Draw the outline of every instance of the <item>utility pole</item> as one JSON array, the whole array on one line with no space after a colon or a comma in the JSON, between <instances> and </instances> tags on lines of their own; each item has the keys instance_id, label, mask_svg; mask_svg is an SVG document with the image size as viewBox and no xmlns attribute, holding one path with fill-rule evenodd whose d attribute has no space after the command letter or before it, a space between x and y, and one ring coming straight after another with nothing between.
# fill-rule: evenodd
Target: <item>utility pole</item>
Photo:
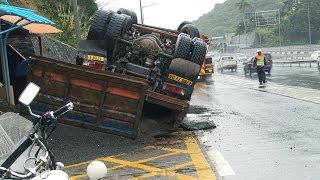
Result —
<instances>
[{"instance_id":1,"label":"utility pole","mask_svg":"<svg viewBox=\"0 0 320 180\"><path fill-rule=\"evenodd\" d=\"M279 22L278 20L279 30L279 50L281 54L281 19L280 10L278 10L278 16Z\"/></svg>"},{"instance_id":2,"label":"utility pole","mask_svg":"<svg viewBox=\"0 0 320 180\"><path fill-rule=\"evenodd\" d=\"M309 34L309 42L310 46L312 42L311 39L312 41L311 37L312 39L311 34L311 29L310 16L310 4L308 1L308 24L309 28L308 26Z\"/></svg>"},{"instance_id":3,"label":"utility pole","mask_svg":"<svg viewBox=\"0 0 320 180\"><path fill-rule=\"evenodd\" d=\"M245 47L247 47L247 33L246 20L246 16L244 11L246 10L243 10L244 18L243 19L244 25L244 29L245 33L244 31L245 35Z\"/></svg>"},{"instance_id":4,"label":"utility pole","mask_svg":"<svg viewBox=\"0 0 320 180\"><path fill-rule=\"evenodd\" d=\"M143 15L143 9L142 4L142 0L139 0L140 6L140 12L141 20L141 24L144 24Z\"/></svg>"},{"instance_id":5,"label":"utility pole","mask_svg":"<svg viewBox=\"0 0 320 180\"><path fill-rule=\"evenodd\" d=\"M78 44L81 38L80 33L81 29L80 31L79 17L77 5L77 0L72 0L72 1L74 16L75 29L76 37L77 44Z\"/></svg>"}]
</instances>

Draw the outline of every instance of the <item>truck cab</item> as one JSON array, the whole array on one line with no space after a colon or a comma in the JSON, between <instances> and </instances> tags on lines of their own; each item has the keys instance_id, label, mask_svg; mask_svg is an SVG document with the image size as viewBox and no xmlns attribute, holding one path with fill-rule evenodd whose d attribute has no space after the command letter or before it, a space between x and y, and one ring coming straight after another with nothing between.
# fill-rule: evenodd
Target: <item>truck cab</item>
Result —
<instances>
[{"instance_id":1,"label":"truck cab","mask_svg":"<svg viewBox=\"0 0 320 180\"><path fill-rule=\"evenodd\" d=\"M214 66L213 57L209 55L207 55L202 66L201 67L199 75L199 77L202 81L203 80L211 79L214 72L214 68L215 68Z\"/></svg>"}]
</instances>

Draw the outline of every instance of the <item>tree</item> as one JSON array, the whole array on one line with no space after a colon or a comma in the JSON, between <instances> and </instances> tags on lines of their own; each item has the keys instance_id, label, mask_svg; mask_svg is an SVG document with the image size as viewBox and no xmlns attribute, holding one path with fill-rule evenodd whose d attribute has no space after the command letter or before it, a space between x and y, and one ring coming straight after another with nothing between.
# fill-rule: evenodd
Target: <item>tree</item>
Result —
<instances>
[{"instance_id":1,"label":"tree","mask_svg":"<svg viewBox=\"0 0 320 180\"><path fill-rule=\"evenodd\" d=\"M246 9L250 7L252 5L246 0L238 0L240 1L236 3L236 5L240 11L241 13L242 11L243 16L244 32L246 35L247 33L247 29L245 17L245 13Z\"/></svg>"},{"instance_id":2,"label":"tree","mask_svg":"<svg viewBox=\"0 0 320 180\"><path fill-rule=\"evenodd\" d=\"M283 32L286 41L290 44L305 44L310 43L310 40L312 41L311 43L318 43L320 36L319 37L320 31L320 1L318 0L287 0L283 9L284 13L283 23Z\"/></svg>"},{"instance_id":3,"label":"tree","mask_svg":"<svg viewBox=\"0 0 320 180\"><path fill-rule=\"evenodd\" d=\"M246 9L250 7L252 5L246 0L238 0L240 1L236 3L236 5L238 8L243 14L244 15Z\"/></svg>"}]
</instances>

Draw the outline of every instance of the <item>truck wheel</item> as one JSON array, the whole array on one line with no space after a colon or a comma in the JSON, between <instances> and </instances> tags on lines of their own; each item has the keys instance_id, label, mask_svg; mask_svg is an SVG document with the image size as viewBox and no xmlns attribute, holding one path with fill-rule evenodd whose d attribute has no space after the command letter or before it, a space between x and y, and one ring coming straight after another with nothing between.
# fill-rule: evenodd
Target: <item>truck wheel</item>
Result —
<instances>
[{"instance_id":1,"label":"truck wheel","mask_svg":"<svg viewBox=\"0 0 320 180\"><path fill-rule=\"evenodd\" d=\"M87 37L87 40L100 40L104 39L104 35L111 18L111 17L114 12L109 10L108 11L102 10L97 10L94 15L92 20L91 23Z\"/></svg>"},{"instance_id":2,"label":"truck wheel","mask_svg":"<svg viewBox=\"0 0 320 180\"><path fill-rule=\"evenodd\" d=\"M133 23L133 24L137 24L138 22L137 14L133 11L131 10L132 15L131 16Z\"/></svg>"},{"instance_id":3,"label":"truck wheel","mask_svg":"<svg viewBox=\"0 0 320 180\"><path fill-rule=\"evenodd\" d=\"M119 8L117 12L119 14L123 14L127 15L131 17L132 21L133 24L137 24L137 16L135 12L134 11L123 8Z\"/></svg>"},{"instance_id":4,"label":"truck wheel","mask_svg":"<svg viewBox=\"0 0 320 180\"><path fill-rule=\"evenodd\" d=\"M107 42L107 51L108 59L110 59L112 58L113 50L118 38L120 37L124 27L126 18L122 15L121 15L114 13L112 16L109 24L106 31L105 38Z\"/></svg>"},{"instance_id":5,"label":"truck wheel","mask_svg":"<svg viewBox=\"0 0 320 180\"><path fill-rule=\"evenodd\" d=\"M125 14L123 14L121 15L125 17L125 21L123 26L122 33L123 34L130 30L132 27L133 21L132 23L132 18L129 16Z\"/></svg>"},{"instance_id":6,"label":"truck wheel","mask_svg":"<svg viewBox=\"0 0 320 180\"><path fill-rule=\"evenodd\" d=\"M172 73L176 74L182 77L193 81L196 80L199 74L200 69L200 65L194 63L181 58L177 58L172 60L170 65L169 68L169 72Z\"/></svg>"},{"instance_id":7,"label":"truck wheel","mask_svg":"<svg viewBox=\"0 0 320 180\"><path fill-rule=\"evenodd\" d=\"M183 33L180 33L177 39L177 41L175 45L174 57L176 58L180 58L187 59L189 58L190 48L191 50L192 39L187 35Z\"/></svg>"},{"instance_id":8,"label":"truck wheel","mask_svg":"<svg viewBox=\"0 0 320 180\"><path fill-rule=\"evenodd\" d=\"M200 37L200 34L198 29L195 25L191 24L187 24L183 26L180 32L183 33L189 34L190 36L190 38L199 37Z\"/></svg>"},{"instance_id":9,"label":"truck wheel","mask_svg":"<svg viewBox=\"0 0 320 180\"><path fill-rule=\"evenodd\" d=\"M207 49L207 45L203 41L198 38L195 38L191 41L193 42L192 45L192 53L191 58L190 60L195 63L201 65L202 65L206 55Z\"/></svg>"},{"instance_id":10,"label":"truck wheel","mask_svg":"<svg viewBox=\"0 0 320 180\"><path fill-rule=\"evenodd\" d=\"M183 26L187 24L191 24L194 25L194 23L189 21L184 21L181 23L180 24L178 27L177 31L179 31L180 32Z\"/></svg>"}]
</instances>

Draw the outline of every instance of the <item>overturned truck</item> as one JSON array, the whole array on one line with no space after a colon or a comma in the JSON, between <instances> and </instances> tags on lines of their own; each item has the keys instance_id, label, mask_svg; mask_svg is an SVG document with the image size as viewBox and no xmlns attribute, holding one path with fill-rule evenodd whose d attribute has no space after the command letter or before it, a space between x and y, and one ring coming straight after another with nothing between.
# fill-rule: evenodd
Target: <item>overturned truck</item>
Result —
<instances>
[{"instance_id":1,"label":"overturned truck","mask_svg":"<svg viewBox=\"0 0 320 180\"><path fill-rule=\"evenodd\" d=\"M182 22L176 31L137 23L137 16L133 11L120 8L117 12L106 10L98 10L93 17L87 39L79 42L76 62L78 66L53 60L35 56L31 58L29 80L37 83L42 87L42 91L35 103L39 110L60 106L65 101L72 100L75 104L75 110L64 118L62 122L101 131L114 133L132 137L137 137L140 122L142 108L145 103L150 103L170 110L171 123L174 128L178 127L186 115L194 86L207 51L207 45L200 38L199 31L195 25L190 22Z\"/></svg>"}]
</instances>

